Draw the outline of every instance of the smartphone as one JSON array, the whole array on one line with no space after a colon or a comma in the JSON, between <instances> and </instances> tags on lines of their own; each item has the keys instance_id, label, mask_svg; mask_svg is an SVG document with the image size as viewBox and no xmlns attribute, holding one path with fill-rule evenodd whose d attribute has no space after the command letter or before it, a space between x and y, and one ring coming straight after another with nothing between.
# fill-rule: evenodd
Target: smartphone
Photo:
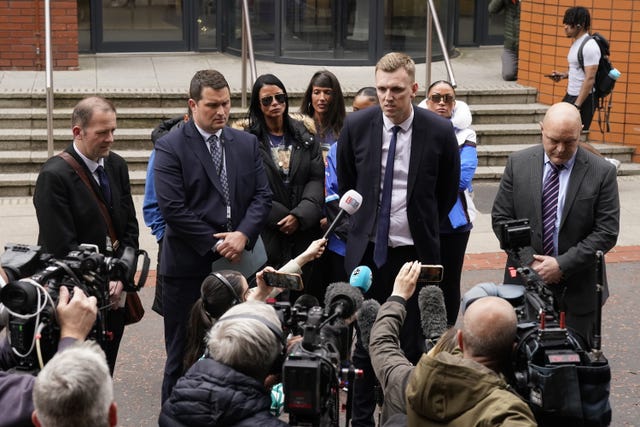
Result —
<instances>
[{"instance_id":1,"label":"smartphone","mask_svg":"<svg viewBox=\"0 0 640 427\"><path fill-rule=\"evenodd\" d=\"M418 282L423 283L432 283L441 282L443 277L443 265L421 265L421 269L420 274L418 278Z\"/></svg>"},{"instance_id":2,"label":"smartphone","mask_svg":"<svg viewBox=\"0 0 640 427\"><path fill-rule=\"evenodd\" d=\"M263 278L267 286L282 288L298 291L300 291L304 289L302 278L300 274L289 273L275 272L269 272L265 271L263 274Z\"/></svg>"}]
</instances>

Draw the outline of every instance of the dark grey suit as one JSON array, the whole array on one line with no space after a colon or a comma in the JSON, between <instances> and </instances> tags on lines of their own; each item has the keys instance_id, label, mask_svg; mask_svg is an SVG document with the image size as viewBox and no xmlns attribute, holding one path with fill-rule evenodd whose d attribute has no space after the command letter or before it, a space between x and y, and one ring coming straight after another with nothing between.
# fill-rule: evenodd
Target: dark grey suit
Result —
<instances>
[{"instance_id":1,"label":"dark grey suit","mask_svg":"<svg viewBox=\"0 0 640 427\"><path fill-rule=\"evenodd\" d=\"M575 316L592 318L596 308L595 283L595 252L600 250L606 253L616 244L619 228L619 200L615 167L603 159L583 149L578 148L566 191L558 236L558 253L557 260L564 277L560 284L566 286L565 302L567 309L567 324L588 337L590 333L581 326L571 324ZM500 223L507 220L529 218L532 231L531 244L536 253L542 254L542 184L544 157L543 146L539 145L512 154L509 159L492 209L492 222L495 234L500 238ZM514 260L508 259L507 266L514 265Z\"/></svg>"}]
</instances>

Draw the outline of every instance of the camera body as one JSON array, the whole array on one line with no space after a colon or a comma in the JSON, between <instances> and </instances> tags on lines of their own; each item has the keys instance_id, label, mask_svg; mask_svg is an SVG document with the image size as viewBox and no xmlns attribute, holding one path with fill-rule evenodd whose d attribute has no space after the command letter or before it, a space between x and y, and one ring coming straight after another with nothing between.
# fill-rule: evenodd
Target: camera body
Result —
<instances>
[{"instance_id":1,"label":"camera body","mask_svg":"<svg viewBox=\"0 0 640 427\"><path fill-rule=\"evenodd\" d=\"M109 294L109 281L122 281L125 291L138 291L144 284L148 270L148 259L146 252L127 247L120 258L103 256L94 245L80 245L78 249L70 252L61 260L43 252L40 246L33 246L17 244L8 244L0 259L0 263L11 280L0 291L0 320L0 327L7 325L12 350L17 356L16 370L36 372L56 353L59 339L60 328L57 322L56 308L58 303L60 286L66 286L72 295L76 286L87 295L96 297L99 310L96 321L88 338L95 340L102 346L110 337L105 324L110 305ZM136 285L134 279L139 255L144 255L145 261L140 280Z\"/></svg>"},{"instance_id":2,"label":"camera body","mask_svg":"<svg viewBox=\"0 0 640 427\"><path fill-rule=\"evenodd\" d=\"M517 270L524 285L516 294L506 298L514 307L518 319L517 340L510 383L529 405L541 426L572 425L607 426L611 420L611 410L609 402L610 367L599 347L599 338L600 325L596 325L597 330L593 341L598 343L594 348L589 348L587 343L591 337L581 337L565 325L565 313L558 309L558 300L562 295L561 289L548 287L539 275L529 267L532 261L531 232L528 219L504 222L501 226L501 246L518 265ZM595 255L603 272L604 256L600 253ZM596 286L597 293L601 296L601 288ZM602 283L605 279L599 276L598 280Z\"/></svg>"},{"instance_id":3,"label":"camera body","mask_svg":"<svg viewBox=\"0 0 640 427\"><path fill-rule=\"evenodd\" d=\"M284 330L296 335L302 335L302 341L295 344L285 357L282 367L282 380L285 397L284 410L289 413L289 425L337 425L340 405L338 393L342 375L350 373L348 368L343 371L342 367L347 365L351 344L352 328L341 319L333 319L325 308L318 306L308 307L292 307L287 303L275 303L274 307L279 314Z\"/></svg>"}]
</instances>

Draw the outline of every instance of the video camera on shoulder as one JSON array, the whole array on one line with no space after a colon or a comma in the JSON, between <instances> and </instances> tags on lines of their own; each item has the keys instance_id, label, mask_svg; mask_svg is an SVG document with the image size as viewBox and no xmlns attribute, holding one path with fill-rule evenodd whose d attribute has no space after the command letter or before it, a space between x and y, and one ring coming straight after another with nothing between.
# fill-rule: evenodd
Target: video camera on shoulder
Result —
<instances>
[{"instance_id":1,"label":"video camera on shoulder","mask_svg":"<svg viewBox=\"0 0 640 427\"><path fill-rule=\"evenodd\" d=\"M66 286L72 294L76 286L88 296L96 297L99 310L96 322L88 338L95 340L102 346L109 338L109 333L106 329L106 319L111 304L109 298L109 281L119 281L123 283L123 290L127 292L136 292L144 285L149 270L149 258L145 251L129 247L125 248L120 258L108 257L100 254L96 245L80 245L78 249L70 252L62 259L56 259L50 254L44 253L40 246L16 244L8 244L0 258L0 263L9 277L9 281L0 291L0 329L8 325L8 334L13 352L19 357L16 370L36 372L55 354L60 336L60 328L57 322L56 308L58 303L60 286ZM138 259L143 256L143 265L138 284L134 280ZM36 347L41 358L36 354Z\"/></svg>"}]
</instances>

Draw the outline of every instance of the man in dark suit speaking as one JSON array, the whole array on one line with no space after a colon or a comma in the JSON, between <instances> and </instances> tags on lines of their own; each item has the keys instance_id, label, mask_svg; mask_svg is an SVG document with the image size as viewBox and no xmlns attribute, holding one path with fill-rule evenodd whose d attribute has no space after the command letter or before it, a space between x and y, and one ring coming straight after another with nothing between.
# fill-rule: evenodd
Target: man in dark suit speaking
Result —
<instances>
[{"instance_id":1,"label":"man in dark suit speaking","mask_svg":"<svg viewBox=\"0 0 640 427\"><path fill-rule=\"evenodd\" d=\"M122 157L111 151L116 127L116 109L109 100L96 96L83 99L75 107L72 114L73 143L66 148L65 152L88 180L86 185L79 173L74 172L74 167L60 156L55 156L46 161L38 175L33 199L39 226L38 244L42 246L44 252L53 254L57 258L62 258L81 244L95 244L103 255L120 257L125 246L138 247L139 230L131 194L127 163ZM106 341L104 348L112 374L114 369L119 346L124 330L124 295L122 291L122 283L113 281L109 283L110 298L113 305L107 316L107 329L113 333L113 339ZM101 210L100 204L104 204L112 222L116 241L110 237L108 227Z\"/></svg>"},{"instance_id":2,"label":"man in dark suit speaking","mask_svg":"<svg viewBox=\"0 0 640 427\"><path fill-rule=\"evenodd\" d=\"M509 159L492 209L492 221L495 234L501 238L501 222L517 219L529 219L532 232L531 245L535 252L531 266L558 296L564 293L564 307L566 311L566 324L590 343L595 322L596 300L596 251L608 252L616 243L619 230L619 199L615 166L579 146L580 135L582 128L580 113L571 103L558 103L549 108L541 124L542 144L512 154ZM515 261L509 258L505 275L505 283L518 283L519 278L511 275L509 267L515 266Z\"/></svg>"},{"instance_id":3,"label":"man in dark suit speaking","mask_svg":"<svg viewBox=\"0 0 640 427\"><path fill-rule=\"evenodd\" d=\"M183 127L167 134L156 143L155 172L155 184L159 207L167 225L163 245L161 270L164 280L163 305L164 312L165 344L167 355L162 390L162 402L166 400L182 371L188 313L199 296L202 281L211 271L213 261L223 256L231 262L239 262L245 248L252 248L267 218L271 205L271 195L256 136L226 127L231 107L230 87L223 75L214 70L197 71L191 81L188 102L193 117Z\"/></svg>"},{"instance_id":4,"label":"man in dark suit speaking","mask_svg":"<svg viewBox=\"0 0 640 427\"><path fill-rule=\"evenodd\" d=\"M412 102L419 86L415 81L415 64L409 56L401 53L388 53L376 64L375 83L380 105L356 112L348 116L337 143L337 163L339 190L341 194L353 188L363 196L363 204L351 219L351 228L348 235L345 262L346 271L350 272L361 263L372 267L373 283L366 296L383 303L391 293L395 277L404 263L417 260L424 264L439 264L439 223L441 218L445 218L458 197L459 159L457 142L450 122L427 110L413 107ZM416 292L407 303L407 316L400 335L402 347L408 359L414 363L420 358L424 341L420 329ZM366 370L371 369L366 352L358 346L353 354L356 366ZM354 407L354 425L372 424L371 415L362 413L356 401ZM371 395L370 389L355 395L362 396Z\"/></svg>"}]
</instances>

